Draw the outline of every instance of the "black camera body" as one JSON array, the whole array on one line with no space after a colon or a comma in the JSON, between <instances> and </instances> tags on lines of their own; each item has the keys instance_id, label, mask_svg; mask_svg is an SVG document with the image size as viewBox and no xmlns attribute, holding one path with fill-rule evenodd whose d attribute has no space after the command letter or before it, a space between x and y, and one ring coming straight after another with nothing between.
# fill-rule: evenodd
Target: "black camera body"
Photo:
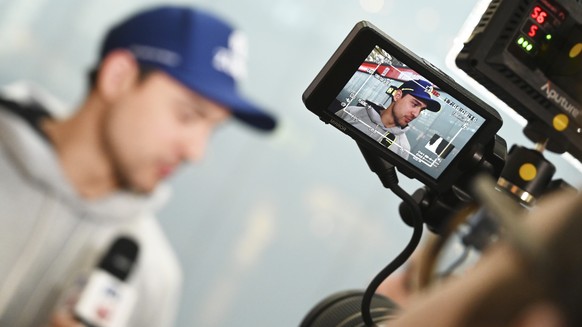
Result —
<instances>
[{"instance_id":1,"label":"black camera body","mask_svg":"<svg viewBox=\"0 0 582 327\"><path fill-rule=\"evenodd\" d=\"M502 124L502 119L495 110L474 96L428 61L416 55L367 21L358 22L303 94L303 103L324 122L332 125L398 168L406 176L417 179L432 190L438 192L450 189L463 174L477 165L485 148L491 144ZM412 105L424 108L418 116L407 112ZM394 126L385 125L386 121L396 122Z\"/></svg>"}]
</instances>

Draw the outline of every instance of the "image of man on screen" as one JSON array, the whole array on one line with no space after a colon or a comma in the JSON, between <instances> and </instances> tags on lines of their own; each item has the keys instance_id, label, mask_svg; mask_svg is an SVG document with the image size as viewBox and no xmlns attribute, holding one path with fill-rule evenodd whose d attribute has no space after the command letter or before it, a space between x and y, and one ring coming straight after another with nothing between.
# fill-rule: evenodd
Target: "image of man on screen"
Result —
<instances>
[{"instance_id":1,"label":"image of man on screen","mask_svg":"<svg viewBox=\"0 0 582 327\"><path fill-rule=\"evenodd\" d=\"M423 110L428 110L432 112L438 112L442 106L433 98L432 89L432 84L423 80L409 80L400 85L392 94L392 100L386 108L380 108L376 105L367 103L360 105L348 106L336 112L336 115L387 147L405 159L408 159L410 152L410 144L406 136L406 131L410 128L408 124L418 117Z\"/></svg>"}]
</instances>

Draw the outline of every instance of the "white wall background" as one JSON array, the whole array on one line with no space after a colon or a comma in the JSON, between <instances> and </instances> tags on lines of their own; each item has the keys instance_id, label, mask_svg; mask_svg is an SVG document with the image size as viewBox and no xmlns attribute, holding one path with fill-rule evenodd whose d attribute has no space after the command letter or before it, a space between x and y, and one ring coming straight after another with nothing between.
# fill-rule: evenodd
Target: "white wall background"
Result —
<instances>
[{"instance_id":1,"label":"white wall background","mask_svg":"<svg viewBox=\"0 0 582 327\"><path fill-rule=\"evenodd\" d=\"M386 190L369 170L354 142L331 127L323 124L303 106L300 95L355 23L364 19L370 21L415 52L454 76L459 73L445 62L458 34L477 1L455 0L430 1L362 0L358 1L316 0L200 0L184 2L215 11L248 33L251 47L250 75L244 85L245 94L273 110L280 118L280 128L270 136L258 134L236 123L229 124L212 140L210 153L200 165L186 168L170 181L175 188L173 200L160 214L160 219L183 264L186 280L177 326L297 326L308 310L323 297L340 290L366 287L371 278L405 246L412 231L401 222L397 212L398 198ZM163 2L150 0L0 0L0 83L5 84L20 79L33 80L62 99L73 109L85 92L85 73L95 61L99 41L107 26L136 9ZM520 124L503 112L505 123L499 134L510 144L532 145L522 134ZM563 178L578 186L581 182L581 173L560 156L548 154L548 158L559 168L555 178ZM479 88L460 81L501 111L504 105L493 100ZM411 193L421 185L403 176L400 183Z\"/></svg>"}]
</instances>

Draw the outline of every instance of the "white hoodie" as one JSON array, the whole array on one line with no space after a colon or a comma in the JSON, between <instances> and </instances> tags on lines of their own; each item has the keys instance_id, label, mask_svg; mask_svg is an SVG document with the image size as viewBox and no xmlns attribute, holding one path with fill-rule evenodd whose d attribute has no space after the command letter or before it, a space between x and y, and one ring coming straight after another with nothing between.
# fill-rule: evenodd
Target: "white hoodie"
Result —
<instances>
[{"instance_id":1,"label":"white hoodie","mask_svg":"<svg viewBox=\"0 0 582 327\"><path fill-rule=\"evenodd\" d=\"M120 234L129 235L136 239L139 247L139 254L136 265L127 282L137 291L137 301L128 326L143 327L172 326L178 304L182 276L178 261L175 254L152 213L162 205L169 195L169 189L161 187L150 197L121 192L96 201L88 201L81 198L66 179L52 146L26 122L13 113L0 109L0 326L21 327L41 326L47 323L55 309L65 301L64 294L69 292L75 280L91 271L116 237ZM34 89L27 86L21 90L20 99L45 103Z\"/></svg>"}]
</instances>

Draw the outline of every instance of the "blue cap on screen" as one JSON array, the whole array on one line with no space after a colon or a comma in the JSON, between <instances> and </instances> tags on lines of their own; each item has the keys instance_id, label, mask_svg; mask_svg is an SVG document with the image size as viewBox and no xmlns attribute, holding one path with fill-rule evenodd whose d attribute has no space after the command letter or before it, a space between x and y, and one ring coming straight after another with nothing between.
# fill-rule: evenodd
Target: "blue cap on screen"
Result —
<instances>
[{"instance_id":1,"label":"blue cap on screen","mask_svg":"<svg viewBox=\"0 0 582 327\"><path fill-rule=\"evenodd\" d=\"M101 50L101 58L114 49L124 48L130 50L140 63L164 71L190 89L229 108L235 117L241 121L260 130L268 131L274 129L276 122L274 117L242 96L237 89L237 82L246 74L246 62L248 50L245 36L239 31L234 29L225 21L208 12L188 7L162 6L140 12L115 26L108 32Z\"/></svg>"},{"instance_id":2,"label":"blue cap on screen","mask_svg":"<svg viewBox=\"0 0 582 327\"><path fill-rule=\"evenodd\" d=\"M411 80L404 82L401 86L397 87L402 91L403 94L409 94L422 101L426 103L429 111L437 112L441 109L440 103L434 100L432 92L434 87L430 82L423 80L417 79L419 80Z\"/></svg>"}]
</instances>

